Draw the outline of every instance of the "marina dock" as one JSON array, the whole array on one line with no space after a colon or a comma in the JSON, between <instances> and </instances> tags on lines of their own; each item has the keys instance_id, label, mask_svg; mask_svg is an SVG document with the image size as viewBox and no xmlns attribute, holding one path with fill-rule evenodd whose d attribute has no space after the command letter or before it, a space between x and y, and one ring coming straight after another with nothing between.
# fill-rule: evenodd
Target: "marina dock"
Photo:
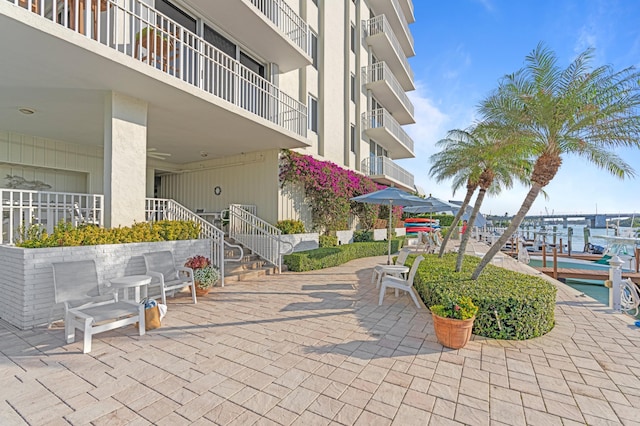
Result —
<instances>
[{"instance_id":1,"label":"marina dock","mask_svg":"<svg viewBox=\"0 0 640 426\"><path fill-rule=\"evenodd\" d=\"M568 278L579 279L597 280L604 281L609 279L609 270L595 270L571 268L559 268L555 269L552 267L536 267L535 269L547 275L556 279L564 279ZM622 274L623 279L630 278L636 284L640 285L640 273L634 272L623 271Z\"/></svg>"}]
</instances>

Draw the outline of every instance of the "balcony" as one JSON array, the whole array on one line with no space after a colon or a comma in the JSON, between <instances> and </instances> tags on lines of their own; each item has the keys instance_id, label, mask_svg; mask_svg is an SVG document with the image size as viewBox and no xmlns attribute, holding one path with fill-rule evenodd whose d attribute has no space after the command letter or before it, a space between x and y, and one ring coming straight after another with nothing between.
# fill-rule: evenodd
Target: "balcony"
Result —
<instances>
[{"instance_id":1,"label":"balcony","mask_svg":"<svg viewBox=\"0 0 640 426\"><path fill-rule=\"evenodd\" d=\"M195 6L199 12L208 17L232 37L259 54L269 62L277 64L281 72L285 72L311 65L312 61L309 50L308 34L308 24L283 0L192 0L188 2Z\"/></svg>"},{"instance_id":2,"label":"balcony","mask_svg":"<svg viewBox=\"0 0 640 426\"><path fill-rule=\"evenodd\" d=\"M411 158L415 156L414 151L414 142L397 121L393 118L389 112L384 109L375 109L362 114L362 127L368 136L387 149L390 158L394 159L407 158Z\"/></svg>"},{"instance_id":3,"label":"balcony","mask_svg":"<svg viewBox=\"0 0 640 426\"><path fill-rule=\"evenodd\" d=\"M403 12L408 23L411 24L415 22L414 8L412 0L398 0L399 3Z\"/></svg>"},{"instance_id":4,"label":"balcony","mask_svg":"<svg viewBox=\"0 0 640 426\"><path fill-rule=\"evenodd\" d=\"M368 44L372 47L378 60L385 61L405 91L410 91L415 89L414 80L414 75L407 58L384 14L362 22L363 28L363 36Z\"/></svg>"},{"instance_id":5,"label":"balcony","mask_svg":"<svg viewBox=\"0 0 640 426\"><path fill-rule=\"evenodd\" d=\"M362 67L362 80L364 85L367 89L371 90L376 99L384 105L384 106L401 125L415 123L414 114L414 107L402 87L393 74L385 62L379 62L370 66Z\"/></svg>"},{"instance_id":6,"label":"balcony","mask_svg":"<svg viewBox=\"0 0 640 426\"><path fill-rule=\"evenodd\" d=\"M403 50L406 56L410 57L415 55L414 44L414 40L409 28L407 20L403 9L397 0L369 0L371 6L377 16L381 15L385 15ZM406 0L400 0L405 4Z\"/></svg>"},{"instance_id":7,"label":"balcony","mask_svg":"<svg viewBox=\"0 0 640 426\"><path fill-rule=\"evenodd\" d=\"M362 160L361 165L361 171L368 176L377 182L385 185L398 187L402 189L406 189L411 191L415 191L414 180L414 175L409 172L398 165L389 158L381 156L369 157Z\"/></svg>"},{"instance_id":8,"label":"balcony","mask_svg":"<svg viewBox=\"0 0 640 426\"><path fill-rule=\"evenodd\" d=\"M213 158L260 150L303 147L308 146L306 106L201 38L142 2L135 0L120 2L101 0L101 7L95 9L95 0L0 0L0 51L4 52L0 66L0 128L16 132L82 144L103 144L104 97L106 93L116 92L142 100L148 104L147 138L158 151L172 153L171 161L177 163L201 161L200 152L205 151ZM37 111L29 120L13 115L18 109L9 105L27 106Z\"/></svg>"}]
</instances>

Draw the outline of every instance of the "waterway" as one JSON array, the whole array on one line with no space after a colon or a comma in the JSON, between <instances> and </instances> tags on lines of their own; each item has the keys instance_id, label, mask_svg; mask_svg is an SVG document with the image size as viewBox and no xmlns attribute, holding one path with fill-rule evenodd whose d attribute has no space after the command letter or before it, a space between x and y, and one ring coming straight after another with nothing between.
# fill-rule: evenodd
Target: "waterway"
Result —
<instances>
[{"instance_id":1,"label":"waterway","mask_svg":"<svg viewBox=\"0 0 640 426\"><path fill-rule=\"evenodd\" d=\"M614 228L589 228L590 234L589 242L592 244L601 246L606 248L608 242L598 236L617 236ZM573 234L571 239L572 245L572 251L577 252L583 251L584 245L584 231L585 225L572 225L570 226L573 230ZM562 226L557 226L556 233L556 240L558 245L562 238L564 247L562 251L566 251L566 246L568 242L568 228L562 228ZM632 232L632 228L628 227L620 227L618 235L628 235ZM547 243L553 243L553 235L546 235L546 239ZM545 230L548 233L553 232L553 226L547 226ZM529 231L529 237L533 239L533 227ZM526 234L527 230L522 228L520 232Z\"/></svg>"},{"instance_id":2,"label":"waterway","mask_svg":"<svg viewBox=\"0 0 640 426\"><path fill-rule=\"evenodd\" d=\"M565 284L606 305L609 303L609 297L608 288L605 287L603 281L591 280L581 280L567 279ZM575 268L577 267L575 263L564 262L558 261L558 268ZM580 269L603 269L601 264L597 266L586 263L580 265ZM542 261L537 259L531 259L529 265L533 267L542 267ZM548 259L546 264L550 266Z\"/></svg>"}]
</instances>

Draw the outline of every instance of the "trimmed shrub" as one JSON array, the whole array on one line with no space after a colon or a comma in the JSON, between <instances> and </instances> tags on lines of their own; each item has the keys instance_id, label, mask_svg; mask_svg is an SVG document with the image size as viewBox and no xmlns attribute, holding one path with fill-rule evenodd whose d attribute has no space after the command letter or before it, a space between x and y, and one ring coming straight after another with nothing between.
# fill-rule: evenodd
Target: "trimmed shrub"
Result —
<instances>
[{"instance_id":1,"label":"trimmed shrub","mask_svg":"<svg viewBox=\"0 0 640 426\"><path fill-rule=\"evenodd\" d=\"M347 244L336 247L328 247L299 252L283 256L283 263L287 266L290 271L301 272L326 268L340 265L354 259L366 257L379 256L387 254L388 247L388 243L384 241L378 242L366 242ZM399 240L391 240L391 252L397 251L399 246Z\"/></svg>"},{"instance_id":2,"label":"trimmed shrub","mask_svg":"<svg viewBox=\"0 0 640 426\"><path fill-rule=\"evenodd\" d=\"M305 228L303 222L299 220L282 220L277 222L276 227L284 234L298 234L305 233Z\"/></svg>"},{"instance_id":3,"label":"trimmed shrub","mask_svg":"<svg viewBox=\"0 0 640 426\"><path fill-rule=\"evenodd\" d=\"M197 239L200 232L200 225L190 221L173 221L164 220L150 223L137 223L129 227L125 227L106 229L91 225L80 226L75 228L69 223L60 222L54 229L53 233L49 234L39 225L33 225L26 232L26 238L16 243L16 246L27 248L35 248L110 244L167 241Z\"/></svg>"},{"instance_id":4,"label":"trimmed shrub","mask_svg":"<svg viewBox=\"0 0 640 426\"><path fill-rule=\"evenodd\" d=\"M369 242L374 241L373 236L373 232L371 231L362 230L358 230L353 232L353 242Z\"/></svg>"},{"instance_id":5,"label":"trimmed shrub","mask_svg":"<svg viewBox=\"0 0 640 426\"><path fill-rule=\"evenodd\" d=\"M455 273L456 253L451 253L440 258L436 255L426 255L427 261L421 263L414 282L416 289L427 306L444 304L449 300L459 296L468 296L480 308L473 326L473 334L492 338L522 340L541 336L553 329L555 323L554 316L556 289L552 284L540 278L488 265L477 280L471 280L470 276L481 259L471 256L465 256L461 273Z\"/></svg>"},{"instance_id":6,"label":"trimmed shrub","mask_svg":"<svg viewBox=\"0 0 640 426\"><path fill-rule=\"evenodd\" d=\"M333 235L320 235L319 238L319 247L322 248L334 247L338 245L338 240L337 236Z\"/></svg>"}]
</instances>

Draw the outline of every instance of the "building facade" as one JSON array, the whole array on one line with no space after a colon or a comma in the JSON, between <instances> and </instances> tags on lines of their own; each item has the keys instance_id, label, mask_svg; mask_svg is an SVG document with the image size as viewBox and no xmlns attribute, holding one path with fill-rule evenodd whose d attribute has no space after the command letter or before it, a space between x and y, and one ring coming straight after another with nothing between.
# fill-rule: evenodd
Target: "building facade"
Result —
<instances>
[{"instance_id":1,"label":"building facade","mask_svg":"<svg viewBox=\"0 0 640 426\"><path fill-rule=\"evenodd\" d=\"M287 218L305 218L306 207L302 195L292 188L281 188L278 179L279 154L282 149L293 149L362 173L383 184L414 190L413 176L394 161L414 157L413 142L401 126L415 122L413 107L405 92L415 89L412 71L406 59L415 53L409 25L414 20L412 0L0 0L0 91L0 174L45 184L47 191L104 194L104 224L109 227L144 221L146 197L172 198L193 211L217 212L233 204L257 205L257 215L271 223Z\"/></svg>"}]
</instances>

